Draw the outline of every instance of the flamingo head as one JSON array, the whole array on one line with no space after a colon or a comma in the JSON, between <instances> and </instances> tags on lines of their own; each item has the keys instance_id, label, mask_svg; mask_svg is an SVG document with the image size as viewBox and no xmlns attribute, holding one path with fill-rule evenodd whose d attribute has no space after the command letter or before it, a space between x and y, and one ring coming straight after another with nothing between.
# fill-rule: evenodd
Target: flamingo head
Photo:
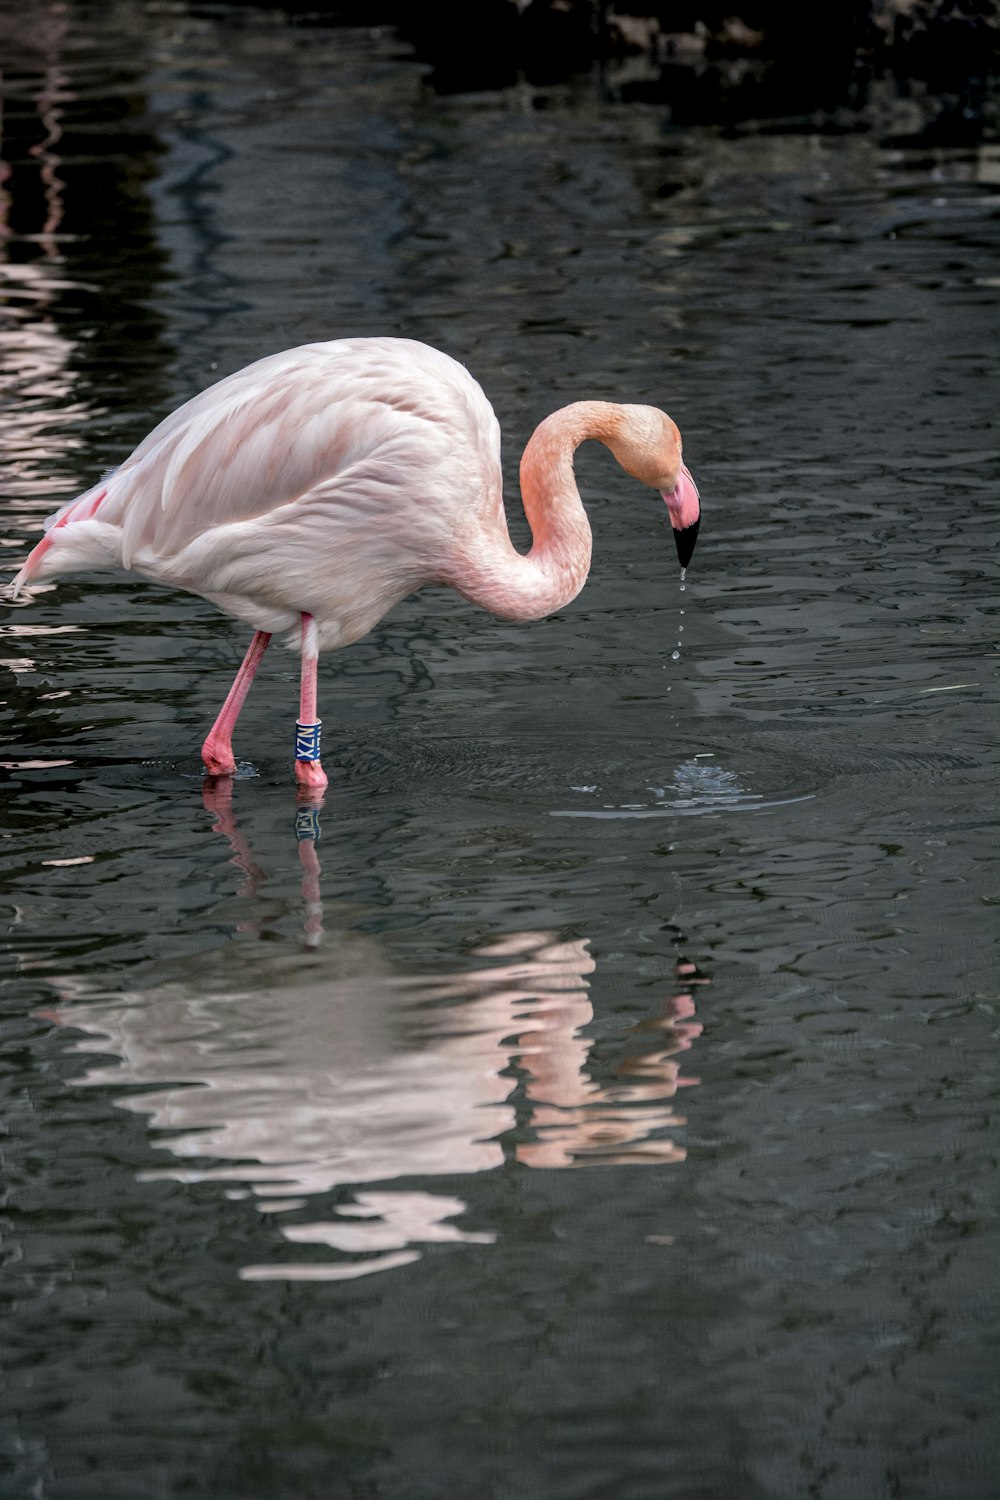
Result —
<instances>
[{"instance_id":1,"label":"flamingo head","mask_svg":"<svg viewBox=\"0 0 1000 1500\"><path fill-rule=\"evenodd\" d=\"M658 490L667 505L681 567L686 567L692 558L700 524L700 499L697 485L682 459L682 442L680 432L671 418L657 408L631 405L621 407L618 428L609 446L624 469L642 482Z\"/></svg>"}]
</instances>

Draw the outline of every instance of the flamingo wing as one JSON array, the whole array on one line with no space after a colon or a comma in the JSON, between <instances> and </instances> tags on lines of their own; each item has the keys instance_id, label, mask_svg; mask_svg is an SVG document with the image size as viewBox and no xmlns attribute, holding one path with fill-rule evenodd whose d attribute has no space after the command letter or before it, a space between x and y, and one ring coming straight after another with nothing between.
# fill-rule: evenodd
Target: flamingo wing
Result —
<instances>
[{"instance_id":1,"label":"flamingo wing","mask_svg":"<svg viewBox=\"0 0 1000 1500\"><path fill-rule=\"evenodd\" d=\"M143 556L172 557L217 528L269 518L291 505L300 520L302 506L339 510L356 522L381 518L391 522L392 507L419 499L425 504L474 503L478 495L491 506L500 503L499 426L482 389L458 362L424 345L404 339L348 339L302 346L261 360L217 383L176 410L155 428L102 486L104 493L89 492L54 518L56 522L94 516L121 528L123 565Z\"/></svg>"}]
</instances>

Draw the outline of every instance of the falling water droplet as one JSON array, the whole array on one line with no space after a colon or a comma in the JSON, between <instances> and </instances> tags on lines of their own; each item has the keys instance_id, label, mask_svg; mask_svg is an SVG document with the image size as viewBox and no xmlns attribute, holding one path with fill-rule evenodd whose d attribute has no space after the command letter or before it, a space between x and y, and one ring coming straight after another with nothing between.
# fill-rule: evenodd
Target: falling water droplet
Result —
<instances>
[{"instance_id":1,"label":"falling water droplet","mask_svg":"<svg viewBox=\"0 0 1000 1500\"><path fill-rule=\"evenodd\" d=\"M678 636L677 647L671 654L671 660L676 661L680 660L680 649L682 642L680 638L684 629L684 624L679 624L678 629ZM685 580L686 576L686 568L682 567L680 573L680 591L684 593L686 586ZM680 618L683 618L685 612L682 607L679 611Z\"/></svg>"}]
</instances>

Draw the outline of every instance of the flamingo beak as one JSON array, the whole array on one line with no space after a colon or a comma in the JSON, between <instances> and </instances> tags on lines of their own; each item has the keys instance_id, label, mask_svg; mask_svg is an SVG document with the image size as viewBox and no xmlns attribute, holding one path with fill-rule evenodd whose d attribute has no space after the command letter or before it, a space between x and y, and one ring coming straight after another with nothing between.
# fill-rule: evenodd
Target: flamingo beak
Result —
<instances>
[{"instance_id":1,"label":"flamingo beak","mask_svg":"<svg viewBox=\"0 0 1000 1500\"><path fill-rule=\"evenodd\" d=\"M700 517L689 526L678 530L674 532L675 542L681 567L686 568L690 562L693 554L699 530L700 522Z\"/></svg>"},{"instance_id":2,"label":"flamingo beak","mask_svg":"<svg viewBox=\"0 0 1000 1500\"><path fill-rule=\"evenodd\" d=\"M682 465L681 473L673 490L669 492L661 492L668 508L681 568L686 568L691 560L699 532L701 512L699 491L688 469Z\"/></svg>"}]
</instances>

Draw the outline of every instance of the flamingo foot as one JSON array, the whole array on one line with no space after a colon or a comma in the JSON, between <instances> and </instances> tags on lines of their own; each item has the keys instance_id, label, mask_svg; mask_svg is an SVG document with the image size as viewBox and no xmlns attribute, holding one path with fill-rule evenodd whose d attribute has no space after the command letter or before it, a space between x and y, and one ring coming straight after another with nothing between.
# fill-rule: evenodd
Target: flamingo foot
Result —
<instances>
[{"instance_id":1,"label":"flamingo foot","mask_svg":"<svg viewBox=\"0 0 1000 1500\"><path fill-rule=\"evenodd\" d=\"M314 759L295 759L295 774L297 783L300 788L321 791L328 786L328 779L319 761Z\"/></svg>"},{"instance_id":2,"label":"flamingo foot","mask_svg":"<svg viewBox=\"0 0 1000 1500\"><path fill-rule=\"evenodd\" d=\"M230 741L210 733L203 745L201 753L204 766L209 776L231 776L235 774L236 764Z\"/></svg>"}]
</instances>

